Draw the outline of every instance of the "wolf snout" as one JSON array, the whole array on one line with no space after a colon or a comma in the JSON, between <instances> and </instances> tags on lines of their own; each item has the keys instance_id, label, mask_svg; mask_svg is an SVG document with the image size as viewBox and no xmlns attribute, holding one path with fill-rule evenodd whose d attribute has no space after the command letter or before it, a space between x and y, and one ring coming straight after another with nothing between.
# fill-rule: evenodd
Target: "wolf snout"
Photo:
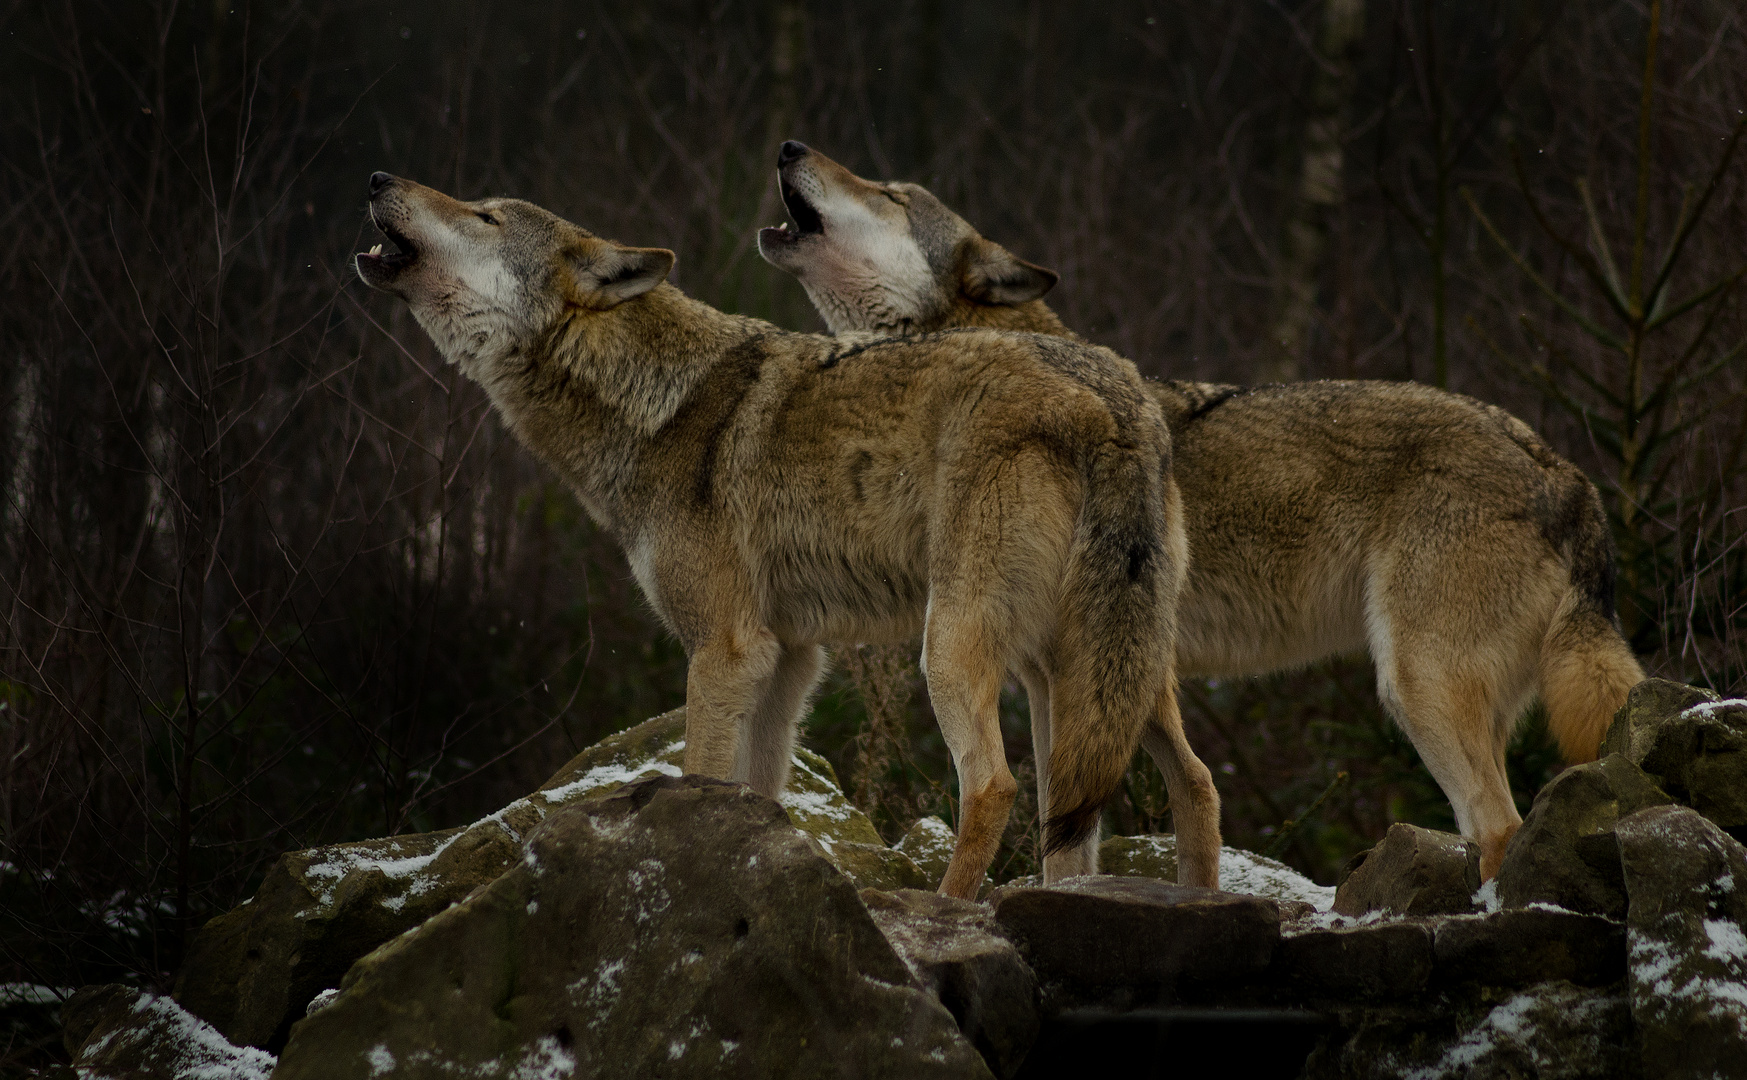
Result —
<instances>
[{"instance_id":1,"label":"wolf snout","mask_svg":"<svg viewBox=\"0 0 1747 1080\"><path fill-rule=\"evenodd\" d=\"M810 148L803 143L793 140L787 140L781 144L778 155L777 166L781 168L798 159L810 153Z\"/></svg>"},{"instance_id":2,"label":"wolf snout","mask_svg":"<svg viewBox=\"0 0 1747 1080\"><path fill-rule=\"evenodd\" d=\"M373 196L394 181L395 177L388 173L381 171L377 171L372 173L369 179L370 191Z\"/></svg>"}]
</instances>

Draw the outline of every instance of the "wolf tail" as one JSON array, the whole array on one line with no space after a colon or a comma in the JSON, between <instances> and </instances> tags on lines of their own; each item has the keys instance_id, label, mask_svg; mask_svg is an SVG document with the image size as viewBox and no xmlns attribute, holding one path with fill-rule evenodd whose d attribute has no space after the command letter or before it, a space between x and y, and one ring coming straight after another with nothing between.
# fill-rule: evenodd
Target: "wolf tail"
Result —
<instances>
[{"instance_id":1,"label":"wolf tail","mask_svg":"<svg viewBox=\"0 0 1747 1080\"><path fill-rule=\"evenodd\" d=\"M1101 809L1121 782L1162 689L1168 686L1174 664L1174 614L1187 546L1181 541L1181 513L1165 501L1176 491L1160 477L1164 460L1155 444L1142 440L1126 447L1105 441L1084 461L1085 493L1069 554L1059 612L1052 698L1053 730L1044 853L1076 847L1096 828Z\"/></svg>"},{"instance_id":2,"label":"wolf tail","mask_svg":"<svg viewBox=\"0 0 1747 1080\"><path fill-rule=\"evenodd\" d=\"M1567 761L1574 764L1594 760L1615 712L1622 706L1631 687L1645 678L1644 672L1615 624L1615 557L1605 514L1595 487L1579 475L1580 489L1570 492L1566 556L1570 585L1557 609L1542 644L1539 666L1542 699L1549 715L1549 727Z\"/></svg>"}]
</instances>

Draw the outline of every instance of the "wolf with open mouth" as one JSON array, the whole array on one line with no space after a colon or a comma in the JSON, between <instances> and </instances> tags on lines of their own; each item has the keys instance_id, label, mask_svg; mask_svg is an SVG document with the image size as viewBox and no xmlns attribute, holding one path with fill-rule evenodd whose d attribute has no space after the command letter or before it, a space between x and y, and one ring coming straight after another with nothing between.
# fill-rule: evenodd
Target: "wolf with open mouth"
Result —
<instances>
[{"instance_id":1,"label":"wolf with open mouth","mask_svg":"<svg viewBox=\"0 0 1747 1080\"><path fill-rule=\"evenodd\" d=\"M1644 673L1615 626L1612 542L1598 492L1585 476L1514 416L1470 398L1411 383L1332 381L1250 387L1166 380L1147 383L1173 433L1173 476L1181 488L1191 560L1179 609L1176 670L1187 676L1255 675L1368 648L1375 664L1380 698L1411 739L1452 805L1461 832L1479 843L1483 877L1493 877L1520 822L1505 770L1505 747L1530 701L1539 696L1566 759L1592 761L1615 712ZM988 240L919 184L870 182L798 142L780 150L777 182L795 225L764 228L757 243L767 262L797 276L832 332L926 333L961 326L1000 327L1076 339L1042 300L1057 277ZM1037 782L1044 788L1051 762L1040 755Z\"/></svg>"},{"instance_id":2,"label":"wolf with open mouth","mask_svg":"<svg viewBox=\"0 0 1747 1080\"><path fill-rule=\"evenodd\" d=\"M922 630L928 690L960 778L962 813L943 892L973 897L994 854L1016 790L1002 746L997 701L1007 672L1022 672L1053 721L1045 874L1050 881L1095 868L1098 815L1143 739L1179 792L1180 872L1192 884L1217 884L1218 800L1209 773L1184 741L1173 689L1171 630L1184 553L1166 426L1132 366L1102 347L991 330L844 343L717 311L665 283L673 253L618 245L518 199L463 201L383 173L372 176L371 218L399 251L360 253L356 270L367 284L401 297L447 358L483 387L511 430L570 484L594 519L621 541L644 595L688 651L686 771L746 780L766 795L782 790L797 720L822 671L824 644L904 639Z\"/></svg>"}]
</instances>

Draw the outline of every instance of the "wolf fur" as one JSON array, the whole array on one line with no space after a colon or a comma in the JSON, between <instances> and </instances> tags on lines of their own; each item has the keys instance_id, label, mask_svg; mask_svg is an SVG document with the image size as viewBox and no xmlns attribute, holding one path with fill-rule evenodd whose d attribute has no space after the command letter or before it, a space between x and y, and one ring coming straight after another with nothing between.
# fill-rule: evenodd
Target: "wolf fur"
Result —
<instances>
[{"instance_id":1,"label":"wolf fur","mask_svg":"<svg viewBox=\"0 0 1747 1080\"><path fill-rule=\"evenodd\" d=\"M1470 398L1410 383L1330 381L1252 387L1171 381L1148 384L1173 434L1173 474L1181 490L1191 560L1178 613L1176 670L1187 677L1258 674L1368 647L1376 667L1380 696L1451 801L1461 831L1481 845L1483 876L1491 878L1520 822L1504 770L1505 747L1522 713L1538 693L1564 757L1574 763L1593 760L1614 712L1644 673L1615 626L1613 547L1598 492L1585 476L1514 416ZM952 325L1001 327L1074 337L1042 300L1057 275L1005 252L917 184L868 182L817 152L791 142L779 156L779 188L796 225L761 230L759 250L770 263L797 276L833 332L927 333ZM1039 757L1040 791L1050 765Z\"/></svg>"},{"instance_id":2,"label":"wolf fur","mask_svg":"<svg viewBox=\"0 0 1747 1080\"><path fill-rule=\"evenodd\" d=\"M511 430L572 485L593 518L620 540L647 599L688 651L686 771L743 779L770 796L783 788L797 719L822 672L824 643L903 639L923 630L929 692L960 778L963 813L943 892L973 897L993 856L1016 790L999 736L997 697L1007 670L1025 670L1048 682L1058 709L1048 834L1057 847L1081 844L1146 728L1174 707L1171 631L1185 551L1164 423L1132 366L1106 350L1070 340L994 331L961 331L862 343L846 364L844 342L722 313L665 284L673 253L618 245L520 200L459 201L410 181L375 174L370 216L401 251L357 256L361 279L404 300L447 358L483 387Z\"/></svg>"}]
</instances>

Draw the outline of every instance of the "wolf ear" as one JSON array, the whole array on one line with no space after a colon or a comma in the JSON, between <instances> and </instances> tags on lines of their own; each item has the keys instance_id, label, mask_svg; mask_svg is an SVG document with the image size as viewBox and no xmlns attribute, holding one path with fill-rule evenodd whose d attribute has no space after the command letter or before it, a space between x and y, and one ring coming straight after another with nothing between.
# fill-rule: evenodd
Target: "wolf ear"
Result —
<instances>
[{"instance_id":1,"label":"wolf ear","mask_svg":"<svg viewBox=\"0 0 1747 1080\"><path fill-rule=\"evenodd\" d=\"M1012 306L1039 299L1058 283L1059 275L1053 271L1018 258L998 244L979 237L969 247L965 256L963 283L965 293L972 299L983 304Z\"/></svg>"},{"instance_id":2,"label":"wolf ear","mask_svg":"<svg viewBox=\"0 0 1747 1080\"><path fill-rule=\"evenodd\" d=\"M665 280L677 260L673 251L660 248L629 248L608 243L576 257L578 291L585 295L580 297L588 306L605 310L646 293Z\"/></svg>"}]
</instances>

